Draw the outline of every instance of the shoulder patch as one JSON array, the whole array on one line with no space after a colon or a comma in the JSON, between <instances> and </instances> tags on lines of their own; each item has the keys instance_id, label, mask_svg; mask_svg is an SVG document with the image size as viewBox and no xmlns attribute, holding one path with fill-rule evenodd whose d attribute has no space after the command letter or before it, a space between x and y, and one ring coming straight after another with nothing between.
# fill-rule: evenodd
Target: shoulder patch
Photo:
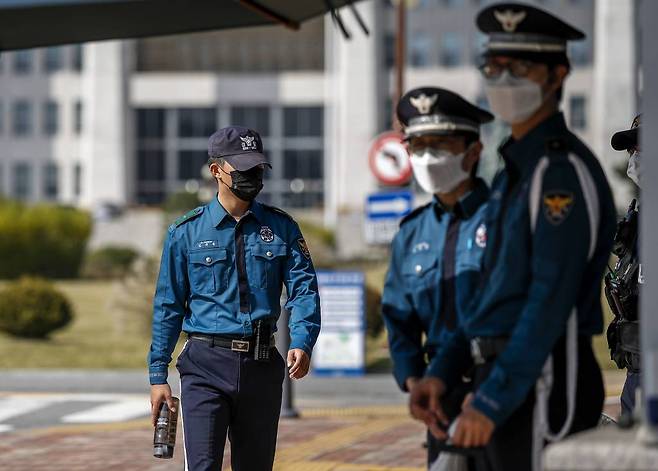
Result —
<instances>
[{"instance_id":1,"label":"shoulder patch","mask_svg":"<svg viewBox=\"0 0 658 471\"><path fill-rule=\"evenodd\" d=\"M407 222L413 219L417 216L425 209L432 204L431 202L414 209L414 210L405 216L404 216L400 222L400 227Z\"/></svg>"},{"instance_id":2,"label":"shoulder patch","mask_svg":"<svg viewBox=\"0 0 658 471\"><path fill-rule=\"evenodd\" d=\"M572 193L560 190L555 190L551 191L547 191L543 196L544 215L549 222L554 225L559 225L567 218L574 204L574 198Z\"/></svg>"},{"instance_id":3,"label":"shoulder patch","mask_svg":"<svg viewBox=\"0 0 658 471\"><path fill-rule=\"evenodd\" d=\"M311 259L311 255L306 242L304 238L302 237L297 240L297 243L301 252L307 259Z\"/></svg>"},{"instance_id":4,"label":"shoulder patch","mask_svg":"<svg viewBox=\"0 0 658 471\"><path fill-rule=\"evenodd\" d=\"M294 218L288 213L281 209L280 208L265 204L264 203L260 203L262 207L270 211L284 216L293 221L294 221Z\"/></svg>"},{"instance_id":5,"label":"shoulder patch","mask_svg":"<svg viewBox=\"0 0 658 471\"><path fill-rule=\"evenodd\" d=\"M172 225L174 228L178 227L188 221L193 219L198 216L204 211L204 207L200 206L192 210L176 219Z\"/></svg>"}]
</instances>

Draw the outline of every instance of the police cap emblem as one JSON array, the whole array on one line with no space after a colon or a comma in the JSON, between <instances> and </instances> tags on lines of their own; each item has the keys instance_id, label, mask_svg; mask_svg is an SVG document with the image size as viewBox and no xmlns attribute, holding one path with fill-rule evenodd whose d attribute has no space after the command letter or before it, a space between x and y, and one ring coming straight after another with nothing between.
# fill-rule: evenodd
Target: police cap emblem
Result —
<instances>
[{"instance_id":1,"label":"police cap emblem","mask_svg":"<svg viewBox=\"0 0 658 471\"><path fill-rule=\"evenodd\" d=\"M261 228L259 233L260 237L264 242L269 243L273 241L274 239L274 234L272 230L268 227L266 226L261 227Z\"/></svg>"}]
</instances>

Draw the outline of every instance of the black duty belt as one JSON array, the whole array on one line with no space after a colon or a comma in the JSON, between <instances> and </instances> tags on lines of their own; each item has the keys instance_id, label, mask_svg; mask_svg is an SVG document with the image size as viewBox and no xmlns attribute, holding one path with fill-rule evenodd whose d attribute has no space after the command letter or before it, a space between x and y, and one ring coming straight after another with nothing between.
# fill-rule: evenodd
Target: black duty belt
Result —
<instances>
[{"instance_id":1,"label":"black duty belt","mask_svg":"<svg viewBox=\"0 0 658 471\"><path fill-rule=\"evenodd\" d=\"M219 347L229 349L236 352L250 353L253 352L256 344L256 338L254 337L239 339L217 335L192 333L194 334L188 334L188 339L195 339L203 341L207 343L212 347ZM274 336L270 336L270 346L274 346Z\"/></svg>"},{"instance_id":2,"label":"black duty belt","mask_svg":"<svg viewBox=\"0 0 658 471\"><path fill-rule=\"evenodd\" d=\"M504 351L507 345L508 339L507 337L477 337L470 340L471 357L476 365L481 365L494 358Z\"/></svg>"}]
</instances>

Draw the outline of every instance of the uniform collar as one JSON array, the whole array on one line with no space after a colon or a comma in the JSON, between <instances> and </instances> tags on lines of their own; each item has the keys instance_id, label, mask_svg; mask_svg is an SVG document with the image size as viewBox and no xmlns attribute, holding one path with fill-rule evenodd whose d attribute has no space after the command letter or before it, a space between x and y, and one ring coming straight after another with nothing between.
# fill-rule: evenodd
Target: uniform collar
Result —
<instances>
[{"instance_id":1,"label":"uniform collar","mask_svg":"<svg viewBox=\"0 0 658 471\"><path fill-rule=\"evenodd\" d=\"M433 198L434 209L438 219L444 213L454 214L458 218L466 220L470 218L477 210L489 197L489 189L485 182L480 178L476 178L474 184L474 188L470 191L462 196L452 210L453 211L448 210L441 202L435 194Z\"/></svg>"},{"instance_id":2,"label":"uniform collar","mask_svg":"<svg viewBox=\"0 0 658 471\"><path fill-rule=\"evenodd\" d=\"M519 173L523 173L524 170L533 164L544 155L547 139L564 135L568 130L565 121L564 116L562 112L557 112L542 122L519 140L515 140L511 135L499 148L499 152L504 160L508 170L513 169Z\"/></svg>"},{"instance_id":3,"label":"uniform collar","mask_svg":"<svg viewBox=\"0 0 658 471\"><path fill-rule=\"evenodd\" d=\"M209 209L212 221L215 227L219 226L225 218L232 218L226 210L221 204L218 199L218 194L216 193L209 205ZM252 215L260 222L264 221L263 212L263 208L261 204L254 200L242 218Z\"/></svg>"}]
</instances>

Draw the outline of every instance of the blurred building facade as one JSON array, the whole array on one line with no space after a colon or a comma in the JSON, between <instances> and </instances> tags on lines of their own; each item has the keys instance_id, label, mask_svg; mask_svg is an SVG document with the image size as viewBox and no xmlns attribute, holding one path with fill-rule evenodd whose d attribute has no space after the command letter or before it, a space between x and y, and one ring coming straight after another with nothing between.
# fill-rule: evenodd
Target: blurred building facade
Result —
<instances>
[{"instance_id":1,"label":"blurred building facade","mask_svg":"<svg viewBox=\"0 0 658 471\"><path fill-rule=\"evenodd\" d=\"M298 33L277 27L247 29L3 53L0 64L0 193L28 201L50 200L89 207L106 202L124 205L157 204L191 180L199 180L206 158L206 138L216 129L232 123L254 127L262 134L273 169L268 174L264 200L287 209L317 209L329 226L358 225L366 195L379 189L367 165L367 152L374 135L391 127L394 88L395 0L370 0L357 4L372 32L366 38L348 12L342 16L354 38L347 42L327 18L306 23ZM587 33L588 40L574 44L570 52L573 68L562 103L570 127L594 148L612 179L621 157L609 150L610 131L628 126L636 108L634 89L633 0L534 0L534 4L560 15ZM409 0L405 88L431 84L455 90L479 105L486 106L482 81L476 67L484 37L476 31L473 19L479 9L492 2L485 0ZM499 124L487 129L488 159L483 167L491 173L498 164L494 150L503 133Z\"/></svg>"}]
</instances>

